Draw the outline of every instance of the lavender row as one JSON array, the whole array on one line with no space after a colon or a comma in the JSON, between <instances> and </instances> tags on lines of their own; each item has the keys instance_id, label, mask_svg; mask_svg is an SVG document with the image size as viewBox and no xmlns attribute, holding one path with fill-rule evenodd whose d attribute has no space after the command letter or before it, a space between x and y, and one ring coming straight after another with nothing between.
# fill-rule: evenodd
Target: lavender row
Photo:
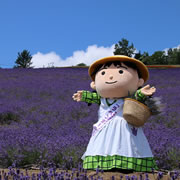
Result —
<instances>
[{"instance_id":1,"label":"lavender row","mask_svg":"<svg viewBox=\"0 0 180 180\"><path fill-rule=\"evenodd\" d=\"M75 167L76 164L81 161L81 157L86 147L90 137L92 129L92 125L97 121L97 116L98 106L94 104L90 106L83 102L77 103L72 100L72 94L79 90L91 90L89 85L91 81L88 75L86 68L53 68L51 69L1 69L0 72L0 150L0 164L4 167L9 167L14 161L20 166L24 166L28 164L41 164L45 165L49 162L53 162L67 168ZM159 167L167 169L179 169L180 157L180 95L179 91L180 87L180 69L150 69L150 79L148 83L155 86L157 90L156 96L161 97L163 102L166 106L162 114L150 118L148 123L144 127L144 131L147 137L157 161Z\"/></svg>"}]
</instances>

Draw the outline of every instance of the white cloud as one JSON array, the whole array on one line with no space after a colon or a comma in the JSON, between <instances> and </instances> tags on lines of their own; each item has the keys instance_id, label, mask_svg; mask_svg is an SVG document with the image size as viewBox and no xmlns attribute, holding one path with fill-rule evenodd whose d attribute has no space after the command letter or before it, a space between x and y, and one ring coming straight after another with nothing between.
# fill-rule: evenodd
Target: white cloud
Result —
<instances>
[{"instance_id":1,"label":"white cloud","mask_svg":"<svg viewBox=\"0 0 180 180\"><path fill-rule=\"evenodd\" d=\"M174 48L180 49L180 43L177 47L171 48L174 49L176 49Z\"/></svg>"},{"instance_id":2,"label":"white cloud","mask_svg":"<svg viewBox=\"0 0 180 180\"><path fill-rule=\"evenodd\" d=\"M57 67L62 67L76 65L80 63L84 63L87 65L89 65L96 60L100 58L108 56L112 56L114 51L114 45L113 45L110 47L102 47L104 46L99 47L96 45L90 45L92 46L88 46L88 47L85 51L81 50L75 51L72 56L65 58L67 59L62 59L60 55L59 55L54 52L49 52L51 53L44 54L40 52L37 53L32 56L32 60L33 64L32 64L35 68L48 67L54 66Z\"/></svg>"},{"instance_id":3,"label":"white cloud","mask_svg":"<svg viewBox=\"0 0 180 180\"><path fill-rule=\"evenodd\" d=\"M168 50L171 48L166 48L163 50L167 56L168 53ZM173 49L180 49L180 45L177 46L172 48Z\"/></svg>"}]
</instances>

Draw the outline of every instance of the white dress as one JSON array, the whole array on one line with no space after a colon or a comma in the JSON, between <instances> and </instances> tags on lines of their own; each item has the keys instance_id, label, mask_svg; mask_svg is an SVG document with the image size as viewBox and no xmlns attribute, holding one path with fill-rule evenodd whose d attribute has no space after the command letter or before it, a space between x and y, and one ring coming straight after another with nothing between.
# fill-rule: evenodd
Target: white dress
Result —
<instances>
[{"instance_id":1,"label":"white dress","mask_svg":"<svg viewBox=\"0 0 180 180\"><path fill-rule=\"evenodd\" d=\"M127 121L123 118L122 114L124 101L123 99L118 99L117 101L120 105L118 113L114 116L110 122L106 123L102 129L98 131L95 135L92 135L89 142L85 153L83 154L82 159L84 160L86 156L95 156L99 155L101 156L116 155L128 157L140 158L153 157L149 144L145 136L141 127L138 128L131 125L127 123ZM104 116L109 110L111 106L108 106L108 105L105 98L101 98L101 103L98 114L98 122L101 121ZM108 100L109 103L111 103L115 100L109 99Z\"/></svg>"}]
</instances>

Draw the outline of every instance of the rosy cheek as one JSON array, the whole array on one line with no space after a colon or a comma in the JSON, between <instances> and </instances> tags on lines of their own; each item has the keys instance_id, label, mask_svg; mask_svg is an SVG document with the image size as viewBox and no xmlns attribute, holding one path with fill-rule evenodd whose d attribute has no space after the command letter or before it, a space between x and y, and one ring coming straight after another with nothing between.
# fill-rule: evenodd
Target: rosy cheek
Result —
<instances>
[{"instance_id":1,"label":"rosy cheek","mask_svg":"<svg viewBox=\"0 0 180 180\"><path fill-rule=\"evenodd\" d=\"M97 75L95 79L95 83L97 84L101 84L104 80L103 81L104 77L101 76L103 75Z\"/></svg>"}]
</instances>

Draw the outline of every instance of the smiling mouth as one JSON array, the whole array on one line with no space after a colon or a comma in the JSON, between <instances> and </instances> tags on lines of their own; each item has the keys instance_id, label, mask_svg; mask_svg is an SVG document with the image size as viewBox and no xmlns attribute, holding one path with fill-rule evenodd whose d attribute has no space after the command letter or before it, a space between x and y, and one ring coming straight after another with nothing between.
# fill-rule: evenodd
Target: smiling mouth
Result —
<instances>
[{"instance_id":1,"label":"smiling mouth","mask_svg":"<svg viewBox=\"0 0 180 180\"><path fill-rule=\"evenodd\" d=\"M118 81L113 81L115 82L106 82L104 83L111 84L116 83Z\"/></svg>"}]
</instances>

